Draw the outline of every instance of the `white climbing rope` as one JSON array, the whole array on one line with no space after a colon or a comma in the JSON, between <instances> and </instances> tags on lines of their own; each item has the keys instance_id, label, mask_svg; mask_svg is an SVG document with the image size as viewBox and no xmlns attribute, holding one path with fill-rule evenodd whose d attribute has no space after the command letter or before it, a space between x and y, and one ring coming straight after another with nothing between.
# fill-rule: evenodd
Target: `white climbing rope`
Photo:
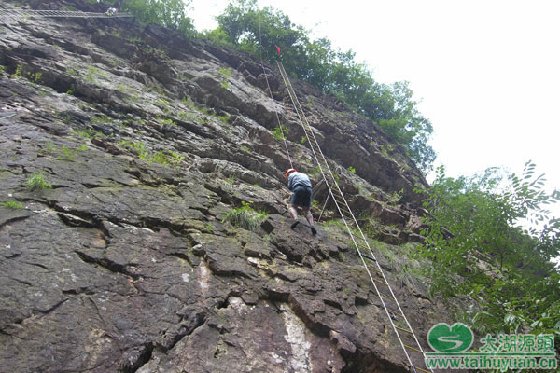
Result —
<instances>
[{"instance_id":1,"label":"white climbing rope","mask_svg":"<svg viewBox=\"0 0 560 373\"><path fill-rule=\"evenodd\" d=\"M286 153L290 164L290 168L293 168L293 163L290 155L288 146L287 137L284 131L283 125L281 123L278 114L275 109L274 112L278 126L280 129L285 148ZM274 97L269 82L267 74L264 67L262 56L262 51L260 47L259 50L260 64L263 71L263 74L265 78L268 90L272 100L274 101ZM259 14L258 31L259 41L259 45L262 45L261 38L261 29L260 16Z\"/></svg>"},{"instance_id":2,"label":"white climbing rope","mask_svg":"<svg viewBox=\"0 0 560 373\"><path fill-rule=\"evenodd\" d=\"M314 132L306 118L302 107L292 86L282 63L277 60L277 65L285 84L292 103L300 120L300 124L310 145L313 155L329 191L329 195L333 200L356 249L361 261L367 272L374 289L381 302L390 324L397 338L412 371L433 372L429 367L429 371L414 363L409 350L421 353L423 358L422 363L425 367L425 353L411 325L403 311L399 302L379 262L374 255L367 239L360 227L356 218L349 206L339 185L318 143ZM394 301L400 315L406 324L406 328L401 327L396 324L386 302L385 297ZM383 280L384 281L375 280L365 258L370 258L374 263ZM405 344L398 330L400 330L411 335L417 348ZM375 282L385 285L390 294L384 296ZM369 253L369 257L361 252L366 249ZM357 230L357 236L353 229Z\"/></svg>"}]
</instances>

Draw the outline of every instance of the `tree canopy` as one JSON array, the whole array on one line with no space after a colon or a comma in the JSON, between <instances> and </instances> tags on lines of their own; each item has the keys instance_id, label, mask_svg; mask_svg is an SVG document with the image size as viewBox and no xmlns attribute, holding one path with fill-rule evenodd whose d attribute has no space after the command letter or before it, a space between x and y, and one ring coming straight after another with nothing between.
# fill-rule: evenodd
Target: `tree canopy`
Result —
<instances>
[{"instance_id":1,"label":"tree canopy","mask_svg":"<svg viewBox=\"0 0 560 373\"><path fill-rule=\"evenodd\" d=\"M451 296L467 295L478 301L481 308L469 316L471 324L484 332L485 328L494 332L501 331L505 333L534 332L554 333L560 338L560 276L551 260L560 256L560 219L552 218L545 207L560 200L560 192L547 193L544 188L544 175L536 175L534 163L528 162L522 176L511 174L506 178L500 170L493 168L478 176L453 178L446 177L443 169L438 169L437 177L431 188L427 189L428 199L424 202L429 214L425 221L427 227L423 233L426 238L422 253L434 262L429 274L434 292Z\"/></svg>"},{"instance_id":2,"label":"tree canopy","mask_svg":"<svg viewBox=\"0 0 560 373\"><path fill-rule=\"evenodd\" d=\"M186 35L194 35L195 32L192 20L188 15L187 10L191 0L113 0L108 2L114 5L120 5L121 10L129 12L141 21L148 23L158 24L168 28L174 29Z\"/></svg>"}]
</instances>

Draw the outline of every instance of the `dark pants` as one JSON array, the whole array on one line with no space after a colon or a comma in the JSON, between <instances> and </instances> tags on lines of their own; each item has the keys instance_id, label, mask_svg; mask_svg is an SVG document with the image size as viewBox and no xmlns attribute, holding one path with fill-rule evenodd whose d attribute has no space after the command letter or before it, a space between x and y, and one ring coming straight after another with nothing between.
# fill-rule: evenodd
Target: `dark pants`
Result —
<instances>
[{"instance_id":1,"label":"dark pants","mask_svg":"<svg viewBox=\"0 0 560 373\"><path fill-rule=\"evenodd\" d=\"M303 186L298 186L294 188L292 196L290 200L290 204L298 207L305 208L309 209L311 205L312 188Z\"/></svg>"}]
</instances>

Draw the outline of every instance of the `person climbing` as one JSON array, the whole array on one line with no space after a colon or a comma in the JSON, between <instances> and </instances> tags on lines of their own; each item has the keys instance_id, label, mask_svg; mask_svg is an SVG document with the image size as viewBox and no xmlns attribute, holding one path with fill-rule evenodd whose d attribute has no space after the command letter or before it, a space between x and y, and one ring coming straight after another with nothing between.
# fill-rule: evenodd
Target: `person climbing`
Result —
<instances>
[{"instance_id":1,"label":"person climbing","mask_svg":"<svg viewBox=\"0 0 560 373\"><path fill-rule=\"evenodd\" d=\"M274 46L276 50L277 56L276 58L279 62L281 59L281 48L275 45Z\"/></svg>"},{"instance_id":2,"label":"person climbing","mask_svg":"<svg viewBox=\"0 0 560 373\"><path fill-rule=\"evenodd\" d=\"M286 170L284 174L287 179L287 185L289 190L293 193L289 201L289 205L288 210L290 214L295 221L290 225L293 230L299 223L297 209L301 209L311 228L313 235L316 235L317 231L314 225L314 221L313 216L310 211L312 196L312 185L310 179L307 174L299 172L293 168Z\"/></svg>"}]
</instances>

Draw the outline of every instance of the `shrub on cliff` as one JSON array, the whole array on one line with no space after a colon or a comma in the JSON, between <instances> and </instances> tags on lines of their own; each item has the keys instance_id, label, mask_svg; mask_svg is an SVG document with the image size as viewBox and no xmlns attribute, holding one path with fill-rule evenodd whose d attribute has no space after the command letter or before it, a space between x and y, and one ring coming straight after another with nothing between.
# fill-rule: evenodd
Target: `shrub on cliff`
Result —
<instances>
[{"instance_id":1,"label":"shrub on cliff","mask_svg":"<svg viewBox=\"0 0 560 373\"><path fill-rule=\"evenodd\" d=\"M223 222L229 222L231 225L253 231L256 231L260 226L263 221L267 219L267 214L262 212L255 211L248 202L242 202L242 207L234 208L227 213L223 219Z\"/></svg>"}]
</instances>

